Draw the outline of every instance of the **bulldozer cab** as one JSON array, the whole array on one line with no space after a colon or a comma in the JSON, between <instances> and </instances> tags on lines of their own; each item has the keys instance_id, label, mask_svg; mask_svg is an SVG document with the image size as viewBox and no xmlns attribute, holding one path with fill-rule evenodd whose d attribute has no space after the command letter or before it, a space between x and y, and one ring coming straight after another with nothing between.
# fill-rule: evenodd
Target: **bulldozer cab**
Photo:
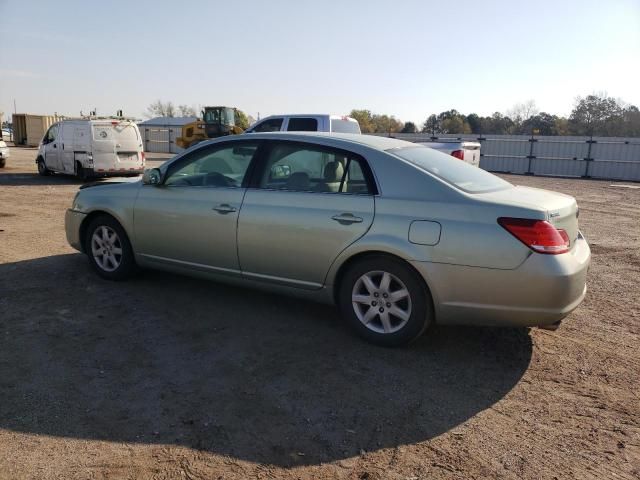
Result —
<instances>
[{"instance_id":1,"label":"bulldozer cab","mask_svg":"<svg viewBox=\"0 0 640 480\"><path fill-rule=\"evenodd\" d=\"M227 135L231 132L235 126L235 109L228 107L205 107L202 112L202 117L207 138L214 138L218 136Z\"/></svg>"}]
</instances>

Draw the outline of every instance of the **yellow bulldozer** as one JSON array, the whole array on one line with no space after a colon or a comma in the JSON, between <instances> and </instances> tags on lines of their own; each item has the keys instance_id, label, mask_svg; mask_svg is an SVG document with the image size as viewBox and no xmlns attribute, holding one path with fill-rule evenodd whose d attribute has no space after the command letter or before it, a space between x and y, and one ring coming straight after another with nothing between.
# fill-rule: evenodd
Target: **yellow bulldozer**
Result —
<instances>
[{"instance_id":1,"label":"yellow bulldozer","mask_svg":"<svg viewBox=\"0 0 640 480\"><path fill-rule=\"evenodd\" d=\"M201 118L182 127L182 135L176 139L176 145L182 148L188 148L202 141L223 136L243 133L243 129L236 125L236 109L231 107L217 106L211 107L204 107L201 113Z\"/></svg>"}]
</instances>

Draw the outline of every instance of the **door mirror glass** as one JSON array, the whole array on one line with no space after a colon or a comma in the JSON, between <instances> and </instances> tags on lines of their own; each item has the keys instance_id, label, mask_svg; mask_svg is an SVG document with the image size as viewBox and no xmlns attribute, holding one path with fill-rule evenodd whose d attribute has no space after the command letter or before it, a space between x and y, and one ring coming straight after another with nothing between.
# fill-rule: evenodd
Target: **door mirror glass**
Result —
<instances>
[{"instance_id":1,"label":"door mirror glass","mask_svg":"<svg viewBox=\"0 0 640 480\"><path fill-rule=\"evenodd\" d=\"M148 169L144 171L142 182L146 185L160 185L162 181L162 176L161 172L157 167L152 169Z\"/></svg>"}]
</instances>

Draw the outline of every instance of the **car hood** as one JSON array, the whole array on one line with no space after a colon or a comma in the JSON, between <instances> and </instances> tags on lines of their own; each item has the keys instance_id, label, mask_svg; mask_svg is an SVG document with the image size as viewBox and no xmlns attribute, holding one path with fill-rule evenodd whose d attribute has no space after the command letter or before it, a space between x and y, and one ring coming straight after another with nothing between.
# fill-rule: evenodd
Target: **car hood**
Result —
<instances>
[{"instance_id":1,"label":"car hood","mask_svg":"<svg viewBox=\"0 0 640 480\"><path fill-rule=\"evenodd\" d=\"M79 187L80 190L95 187L110 186L122 184L128 184L142 181L138 178L130 177L132 178L126 178L110 179L102 181L96 181L84 184Z\"/></svg>"}]
</instances>

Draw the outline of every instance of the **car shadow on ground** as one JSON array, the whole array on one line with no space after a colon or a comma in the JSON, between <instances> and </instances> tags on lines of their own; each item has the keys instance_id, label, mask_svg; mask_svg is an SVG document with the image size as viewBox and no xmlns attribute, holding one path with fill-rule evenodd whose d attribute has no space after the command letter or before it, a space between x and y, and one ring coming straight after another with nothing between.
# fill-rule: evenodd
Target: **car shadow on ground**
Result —
<instances>
[{"instance_id":1,"label":"car shadow on ground","mask_svg":"<svg viewBox=\"0 0 640 480\"><path fill-rule=\"evenodd\" d=\"M384 349L364 343L343 327L335 308L275 295L157 272L147 272L129 282L106 282L91 272L83 254L62 255L0 265L0 392L0 428L35 434L123 442L180 445L255 462L287 466L326 462L356 455L362 450L370 451L423 441L448 431L496 403L515 386L530 364L532 345L527 329L435 328L429 336L404 349Z\"/></svg>"}]
</instances>

